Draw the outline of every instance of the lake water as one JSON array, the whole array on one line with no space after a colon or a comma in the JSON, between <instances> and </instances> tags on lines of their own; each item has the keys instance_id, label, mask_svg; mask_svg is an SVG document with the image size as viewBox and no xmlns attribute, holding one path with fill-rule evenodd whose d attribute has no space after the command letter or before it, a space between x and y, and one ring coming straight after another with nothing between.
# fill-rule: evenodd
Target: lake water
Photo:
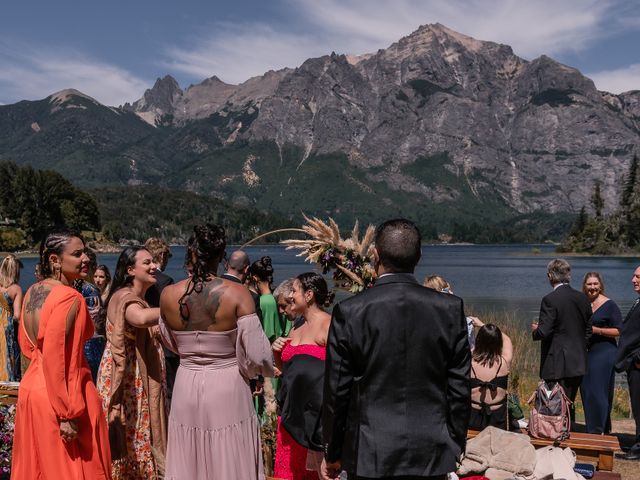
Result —
<instances>
[{"instance_id":1,"label":"lake water","mask_svg":"<svg viewBox=\"0 0 640 480\"><path fill-rule=\"evenodd\" d=\"M486 312L506 312L514 315L526 323L537 317L541 298L551 290L546 275L546 266L549 260L555 257L554 247L549 245L436 245L423 247L422 258L415 274L421 283L426 275L439 274L450 282L456 295L464 299L466 313L481 316ZM583 275L588 271L600 271L606 286L606 294L619 305L624 315L636 298L630 282L633 271L640 263L640 257L570 257L574 288L580 288ZM271 256L275 272L275 286L282 280L315 268L296 255L297 251L287 249L278 245L248 247L246 250L252 261L266 255ZM172 247L173 256L168 265L166 273L178 280L186 277L183 267L185 247ZM25 290L34 280L35 257L22 258L25 268L22 273L21 284ZM107 264L113 274L118 254L98 255L99 263ZM349 295L344 292L338 292L338 300ZM226 251L231 252L234 247L228 246Z\"/></svg>"}]
</instances>

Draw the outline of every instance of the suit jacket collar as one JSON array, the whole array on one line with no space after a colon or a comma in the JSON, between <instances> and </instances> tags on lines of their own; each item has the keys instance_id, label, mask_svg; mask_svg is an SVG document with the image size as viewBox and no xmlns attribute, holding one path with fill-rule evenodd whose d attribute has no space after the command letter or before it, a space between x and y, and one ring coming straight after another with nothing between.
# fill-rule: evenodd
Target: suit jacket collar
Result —
<instances>
[{"instance_id":1,"label":"suit jacket collar","mask_svg":"<svg viewBox=\"0 0 640 480\"><path fill-rule=\"evenodd\" d=\"M224 273L220 276L223 278L231 281L237 283L242 283L242 281L238 278L231 274L225 273Z\"/></svg>"},{"instance_id":2,"label":"suit jacket collar","mask_svg":"<svg viewBox=\"0 0 640 480\"><path fill-rule=\"evenodd\" d=\"M374 286L378 286L393 283L411 283L416 284L418 283L414 275L410 273L390 273L376 280Z\"/></svg>"}]
</instances>

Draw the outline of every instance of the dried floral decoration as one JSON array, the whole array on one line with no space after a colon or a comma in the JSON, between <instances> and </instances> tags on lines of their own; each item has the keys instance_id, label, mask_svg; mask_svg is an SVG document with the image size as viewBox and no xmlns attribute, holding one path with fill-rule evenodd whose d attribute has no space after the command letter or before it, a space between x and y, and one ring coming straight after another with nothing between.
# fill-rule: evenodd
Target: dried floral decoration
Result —
<instances>
[{"instance_id":1,"label":"dried floral decoration","mask_svg":"<svg viewBox=\"0 0 640 480\"><path fill-rule=\"evenodd\" d=\"M280 243L287 245L287 249L298 249L302 251L296 256L305 256L306 261L319 264L325 274L329 271L333 271L333 278L337 286L348 290L353 293L357 293L371 286L376 278L376 274L371 262L371 253L375 232L374 225L369 225L362 239L359 238L359 225L357 220L354 226L350 238L342 239L337 223L330 217L327 224L316 217L310 218L303 214L306 223L301 229L311 238L303 240L285 240Z\"/></svg>"}]
</instances>

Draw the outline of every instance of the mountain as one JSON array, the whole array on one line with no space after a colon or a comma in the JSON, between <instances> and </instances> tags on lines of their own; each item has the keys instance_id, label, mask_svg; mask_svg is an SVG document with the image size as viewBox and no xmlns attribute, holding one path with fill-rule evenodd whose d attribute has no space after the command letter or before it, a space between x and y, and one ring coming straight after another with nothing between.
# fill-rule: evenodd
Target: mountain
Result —
<instances>
[{"instance_id":1,"label":"mountain","mask_svg":"<svg viewBox=\"0 0 640 480\"><path fill-rule=\"evenodd\" d=\"M387 48L357 57L335 54L309 59L297 68L269 72L238 85L228 85L215 76L183 90L170 75L160 79L138 101L117 108L105 107L78 92L64 91L40 101L0 106L0 158L56 169L82 187L150 184L207 194L246 207L275 212L299 221L301 211L322 216L332 215L340 221L376 221L394 214L412 217L427 229L449 234L457 224L506 225L513 218L525 225L542 214L556 214L566 223L567 214L589 205L595 182L599 182L606 212L617 205L625 174L640 142L640 91L615 94L598 91L592 81L577 70L545 56L529 61L516 56L509 46L474 39L437 24L425 25Z\"/></svg>"}]
</instances>

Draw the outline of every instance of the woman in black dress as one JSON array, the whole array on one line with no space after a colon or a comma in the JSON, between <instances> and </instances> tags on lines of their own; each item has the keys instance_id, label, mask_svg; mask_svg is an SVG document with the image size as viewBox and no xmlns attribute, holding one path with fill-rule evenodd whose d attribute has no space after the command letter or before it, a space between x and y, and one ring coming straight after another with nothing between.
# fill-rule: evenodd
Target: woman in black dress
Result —
<instances>
[{"instance_id":1,"label":"woman in black dress","mask_svg":"<svg viewBox=\"0 0 640 480\"><path fill-rule=\"evenodd\" d=\"M590 298L593 314L591 318L593 331L588 347L587 371L583 379L581 387L581 396L584 408L586 428L587 432L596 434L609 433L611 429L611 423L610 414L612 406L615 376L614 370L617 348L616 340L619 335L622 324L622 318L620 310L614 301L604 295L604 282L598 272L588 272L583 279L583 292Z\"/></svg>"}]
</instances>

